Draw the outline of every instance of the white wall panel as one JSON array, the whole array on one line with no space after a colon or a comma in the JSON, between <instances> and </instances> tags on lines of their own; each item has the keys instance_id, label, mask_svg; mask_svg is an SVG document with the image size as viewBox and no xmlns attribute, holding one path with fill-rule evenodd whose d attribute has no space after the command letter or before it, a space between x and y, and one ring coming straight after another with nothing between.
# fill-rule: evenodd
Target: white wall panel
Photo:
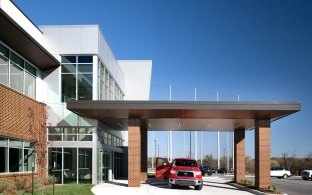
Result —
<instances>
[{"instance_id":1,"label":"white wall panel","mask_svg":"<svg viewBox=\"0 0 312 195\"><path fill-rule=\"evenodd\" d=\"M40 27L40 28L43 33L43 42L42 44L47 48L48 48L52 55L58 55L60 52L60 33L59 29L52 28L46 27Z\"/></svg>"},{"instance_id":2,"label":"white wall panel","mask_svg":"<svg viewBox=\"0 0 312 195\"><path fill-rule=\"evenodd\" d=\"M59 26L40 26L41 31L44 33L43 38L43 43L48 49L49 47L52 54L98 54L98 31L99 27L96 25L67 25L65 26L61 25Z\"/></svg>"},{"instance_id":3,"label":"white wall panel","mask_svg":"<svg viewBox=\"0 0 312 195\"><path fill-rule=\"evenodd\" d=\"M120 60L118 62L125 76L125 95L124 99L127 100L149 100L150 92L151 77L152 65L152 61L150 60Z\"/></svg>"}]
</instances>

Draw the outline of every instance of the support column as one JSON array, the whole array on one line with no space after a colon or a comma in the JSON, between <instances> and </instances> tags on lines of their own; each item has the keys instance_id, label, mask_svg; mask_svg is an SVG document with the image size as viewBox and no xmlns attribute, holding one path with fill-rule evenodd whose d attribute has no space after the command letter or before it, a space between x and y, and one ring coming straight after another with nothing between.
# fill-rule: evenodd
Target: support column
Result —
<instances>
[{"instance_id":1,"label":"support column","mask_svg":"<svg viewBox=\"0 0 312 195\"><path fill-rule=\"evenodd\" d=\"M146 181L147 179L147 167L148 169L147 163L147 137L148 139L147 132L147 128L143 126L140 133L141 133L141 181Z\"/></svg>"},{"instance_id":2,"label":"support column","mask_svg":"<svg viewBox=\"0 0 312 195\"><path fill-rule=\"evenodd\" d=\"M237 129L239 130L234 130L234 180L236 183L240 183L241 181L245 179L245 130L243 129Z\"/></svg>"},{"instance_id":3,"label":"support column","mask_svg":"<svg viewBox=\"0 0 312 195\"><path fill-rule=\"evenodd\" d=\"M270 149L270 120L266 119L257 119L255 122L255 187L258 189L267 189L270 185L271 184L270 171L271 165L270 160L271 156Z\"/></svg>"},{"instance_id":4,"label":"support column","mask_svg":"<svg viewBox=\"0 0 312 195\"><path fill-rule=\"evenodd\" d=\"M140 119L129 119L128 122L128 187L138 187L140 186L141 176L141 128L141 123Z\"/></svg>"}]
</instances>

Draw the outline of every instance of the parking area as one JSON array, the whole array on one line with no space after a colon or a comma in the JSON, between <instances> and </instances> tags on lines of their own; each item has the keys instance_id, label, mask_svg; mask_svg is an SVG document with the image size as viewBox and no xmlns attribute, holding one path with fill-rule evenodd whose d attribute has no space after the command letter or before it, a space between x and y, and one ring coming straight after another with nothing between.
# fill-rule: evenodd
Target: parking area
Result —
<instances>
[{"instance_id":1,"label":"parking area","mask_svg":"<svg viewBox=\"0 0 312 195\"><path fill-rule=\"evenodd\" d=\"M204 185L201 191L194 190L194 188L190 187L182 187L174 189L169 189L167 183L153 179L149 179L147 183L142 183L140 187L127 187L127 180L116 180L112 182L100 184L92 188L92 192L96 195L109 194L116 194L139 195L144 195L148 194L155 195L163 195L167 194L176 195L186 195L195 194L199 195L203 194L220 195L228 194L235 195L248 195L253 194L246 191L235 187L227 183L233 179L230 177L221 177L217 176L204 177Z\"/></svg>"}]
</instances>

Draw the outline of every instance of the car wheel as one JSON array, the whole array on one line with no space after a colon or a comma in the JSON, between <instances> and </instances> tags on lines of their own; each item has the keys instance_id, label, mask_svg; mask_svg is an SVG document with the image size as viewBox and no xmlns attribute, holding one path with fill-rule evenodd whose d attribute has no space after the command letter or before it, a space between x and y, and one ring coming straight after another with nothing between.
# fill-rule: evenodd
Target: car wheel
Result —
<instances>
[{"instance_id":1,"label":"car wheel","mask_svg":"<svg viewBox=\"0 0 312 195\"><path fill-rule=\"evenodd\" d=\"M175 187L173 183L172 185L169 181L168 185L169 189L173 189Z\"/></svg>"},{"instance_id":2,"label":"car wheel","mask_svg":"<svg viewBox=\"0 0 312 195\"><path fill-rule=\"evenodd\" d=\"M288 177L287 173L286 175L285 173L283 176L283 179L287 179Z\"/></svg>"},{"instance_id":3,"label":"car wheel","mask_svg":"<svg viewBox=\"0 0 312 195\"><path fill-rule=\"evenodd\" d=\"M195 190L201 190L203 186L203 184L197 186L195 186Z\"/></svg>"}]
</instances>

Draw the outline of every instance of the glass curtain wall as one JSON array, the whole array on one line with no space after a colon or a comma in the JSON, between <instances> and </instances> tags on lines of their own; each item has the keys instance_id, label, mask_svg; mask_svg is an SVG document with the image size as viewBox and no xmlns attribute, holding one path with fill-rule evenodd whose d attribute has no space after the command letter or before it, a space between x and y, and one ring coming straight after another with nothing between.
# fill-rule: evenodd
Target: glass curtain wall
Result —
<instances>
[{"instance_id":1,"label":"glass curtain wall","mask_svg":"<svg viewBox=\"0 0 312 195\"><path fill-rule=\"evenodd\" d=\"M61 63L62 61L62 77L61 86L62 90L61 101L66 103L69 99L80 100L92 100L93 76L93 56L62 56Z\"/></svg>"},{"instance_id":2,"label":"glass curtain wall","mask_svg":"<svg viewBox=\"0 0 312 195\"><path fill-rule=\"evenodd\" d=\"M36 81L37 69L23 58L15 53L11 50L0 43L0 83L1 83L10 87L30 97L35 98L36 94Z\"/></svg>"},{"instance_id":3,"label":"glass curtain wall","mask_svg":"<svg viewBox=\"0 0 312 195\"><path fill-rule=\"evenodd\" d=\"M98 149L98 183L101 183L109 180L109 175L108 177L110 166L110 155L108 153L104 152L100 149Z\"/></svg>"},{"instance_id":4,"label":"glass curtain wall","mask_svg":"<svg viewBox=\"0 0 312 195\"><path fill-rule=\"evenodd\" d=\"M93 141L93 127L49 127L48 130L48 140L51 141Z\"/></svg>"},{"instance_id":5,"label":"glass curtain wall","mask_svg":"<svg viewBox=\"0 0 312 195\"><path fill-rule=\"evenodd\" d=\"M98 84L99 92L98 96L99 100L123 100L123 96L124 96L121 89L120 88L117 83L111 75L105 66L101 61L99 61L98 68Z\"/></svg>"},{"instance_id":6,"label":"glass curtain wall","mask_svg":"<svg viewBox=\"0 0 312 195\"><path fill-rule=\"evenodd\" d=\"M63 184L74 183L92 183L92 148L73 148L69 147L69 148L56 147L54 148L49 148L49 175L55 175L57 183ZM54 166L55 163L55 168Z\"/></svg>"}]
</instances>

